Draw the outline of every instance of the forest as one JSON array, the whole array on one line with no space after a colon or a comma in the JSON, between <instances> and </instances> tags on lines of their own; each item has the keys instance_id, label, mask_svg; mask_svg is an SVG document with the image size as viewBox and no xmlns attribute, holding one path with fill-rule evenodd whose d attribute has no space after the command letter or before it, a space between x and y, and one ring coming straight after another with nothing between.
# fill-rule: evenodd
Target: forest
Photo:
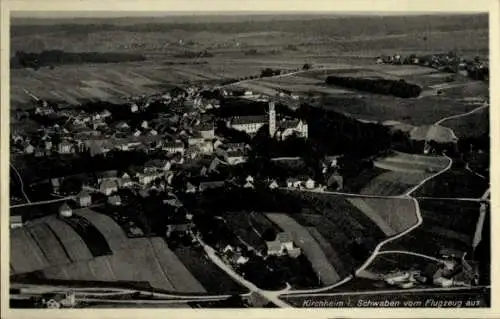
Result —
<instances>
[{"instance_id":1,"label":"forest","mask_svg":"<svg viewBox=\"0 0 500 319\"><path fill-rule=\"evenodd\" d=\"M17 51L14 57L11 58L10 64L11 68L32 68L37 69L41 67L50 67L52 68L58 65L73 64L96 63L115 63L135 61L142 61L146 60L145 56L138 54L111 52L106 53L98 52L67 52L60 50L47 50L39 53L31 52Z\"/></svg>"},{"instance_id":2,"label":"forest","mask_svg":"<svg viewBox=\"0 0 500 319\"><path fill-rule=\"evenodd\" d=\"M420 86L408 83L402 79L398 81L383 79L370 79L349 77L333 76L328 76L325 81L327 85L332 85L359 90L362 91L380 94L391 95L402 98L414 98L419 96L421 92Z\"/></svg>"}]
</instances>

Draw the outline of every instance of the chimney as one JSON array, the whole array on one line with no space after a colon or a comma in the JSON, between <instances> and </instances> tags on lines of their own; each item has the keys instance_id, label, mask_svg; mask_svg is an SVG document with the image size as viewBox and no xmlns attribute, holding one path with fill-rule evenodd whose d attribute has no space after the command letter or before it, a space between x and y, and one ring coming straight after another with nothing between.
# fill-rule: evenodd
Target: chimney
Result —
<instances>
[{"instance_id":1,"label":"chimney","mask_svg":"<svg viewBox=\"0 0 500 319\"><path fill-rule=\"evenodd\" d=\"M275 105L274 101L269 101L269 134L271 138L274 137L276 130L276 118Z\"/></svg>"}]
</instances>

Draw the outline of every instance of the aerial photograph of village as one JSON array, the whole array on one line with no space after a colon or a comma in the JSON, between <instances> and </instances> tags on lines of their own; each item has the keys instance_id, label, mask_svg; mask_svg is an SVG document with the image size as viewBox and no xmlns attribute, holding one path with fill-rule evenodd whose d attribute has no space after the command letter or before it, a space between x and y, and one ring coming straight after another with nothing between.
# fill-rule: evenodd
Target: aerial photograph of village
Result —
<instances>
[{"instance_id":1,"label":"aerial photograph of village","mask_svg":"<svg viewBox=\"0 0 500 319\"><path fill-rule=\"evenodd\" d=\"M125 14L52 15L21 11L10 13L10 258L9 308L297 308L338 307L489 308L490 304L490 206L489 13L358 14L253 12L248 14Z\"/></svg>"}]
</instances>

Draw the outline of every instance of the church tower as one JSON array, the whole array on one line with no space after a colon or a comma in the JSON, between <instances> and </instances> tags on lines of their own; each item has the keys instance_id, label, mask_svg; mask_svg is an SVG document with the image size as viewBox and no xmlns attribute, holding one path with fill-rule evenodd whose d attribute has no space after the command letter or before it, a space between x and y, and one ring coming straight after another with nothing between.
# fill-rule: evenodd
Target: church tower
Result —
<instances>
[{"instance_id":1,"label":"church tower","mask_svg":"<svg viewBox=\"0 0 500 319\"><path fill-rule=\"evenodd\" d=\"M274 101L269 101L269 134L271 138L273 138L275 134L276 130L276 116L275 105Z\"/></svg>"}]
</instances>

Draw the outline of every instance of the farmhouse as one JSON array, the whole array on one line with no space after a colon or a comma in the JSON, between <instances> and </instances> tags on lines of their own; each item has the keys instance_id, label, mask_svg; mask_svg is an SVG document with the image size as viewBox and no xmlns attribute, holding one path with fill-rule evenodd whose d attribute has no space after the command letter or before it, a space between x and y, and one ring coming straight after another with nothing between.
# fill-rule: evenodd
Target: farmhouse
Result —
<instances>
[{"instance_id":1,"label":"farmhouse","mask_svg":"<svg viewBox=\"0 0 500 319\"><path fill-rule=\"evenodd\" d=\"M101 182L99 186L99 191L103 194L108 196L118 190L118 184L116 180L112 180L106 179Z\"/></svg>"},{"instance_id":2,"label":"farmhouse","mask_svg":"<svg viewBox=\"0 0 500 319\"><path fill-rule=\"evenodd\" d=\"M292 235L287 232L281 232L283 233L278 233L275 240L266 242L267 250L267 255L270 256L272 255L277 256L281 256L287 253L291 257L297 257L300 253L300 248L295 248L293 242Z\"/></svg>"},{"instance_id":3,"label":"farmhouse","mask_svg":"<svg viewBox=\"0 0 500 319\"><path fill-rule=\"evenodd\" d=\"M77 202L80 207L85 207L91 205L91 197L89 193L84 190L83 190L78 194L77 198Z\"/></svg>"}]
</instances>

